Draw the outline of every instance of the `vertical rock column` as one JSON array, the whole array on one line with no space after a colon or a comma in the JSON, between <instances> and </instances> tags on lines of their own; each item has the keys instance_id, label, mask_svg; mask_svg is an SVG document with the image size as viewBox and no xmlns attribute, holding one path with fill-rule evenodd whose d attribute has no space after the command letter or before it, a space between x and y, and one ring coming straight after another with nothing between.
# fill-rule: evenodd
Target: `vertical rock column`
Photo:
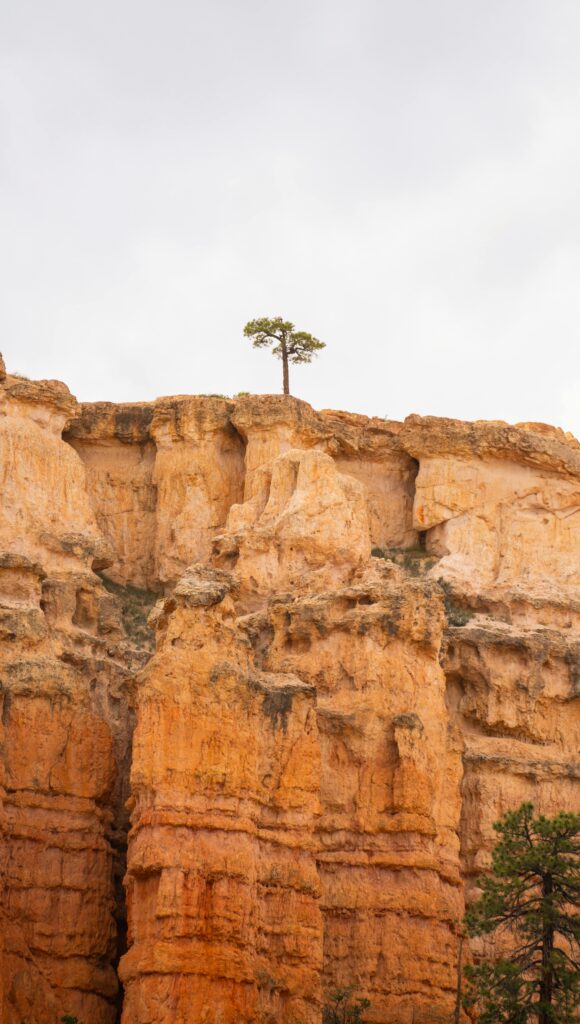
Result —
<instances>
[{"instance_id":1,"label":"vertical rock column","mask_svg":"<svg viewBox=\"0 0 580 1024\"><path fill-rule=\"evenodd\" d=\"M457 944L455 924L463 913L458 860L460 754L447 739L444 677L437 660L442 626L442 602L435 585L402 580L402 573L392 565L392 579L380 577L379 562L356 583L336 591L276 601L271 608L275 636L265 659L266 668L296 673L316 689L321 752L320 794L322 815L316 827L324 925L324 990L327 999L335 989L353 985L372 1001L368 1020L398 1023L430 1020L430 1013L448 1014L453 1006Z\"/></svg>"},{"instance_id":2,"label":"vertical rock column","mask_svg":"<svg viewBox=\"0 0 580 1024\"><path fill-rule=\"evenodd\" d=\"M221 1024L301 1021L312 1024L320 1019L320 972L322 964L322 921L318 905L319 889L314 853L314 824L318 814L319 751L313 691L294 676L255 672L247 640L236 624L230 574L201 568L188 571L165 604L158 623L158 652L140 678L132 777L134 805L129 850L128 891L130 950L121 962L120 975L125 985L124 1024Z\"/></svg>"},{"instance_id":3,"label":"vertical rock column","mask_svg":"<svg viewBox=\"0 0 580 1024\"><path fill-rule=\"evenodd\" d=\"M112 786L114 768L110 729L87 709L75 709L75 676L63 674L58 663L47 663L33 673L11 673L12 688L3 695L3 737L6 790L4 809L5 867L3 976L5 983L4 1021L8 1024L56 1022L65 1011L97 1024L110 1024L115 1018L116 976L111 964L115 949L112 878L112 852L107 839L108 815L103 805ZM34 698L25 690L32 685L36 691Z\"/></svg>"},{"instance_id":4,"label":"vertical rock column","mask_svg":"<svg viewBox=\"0 0 580 1024\"><path fill-rule=\"evenodd\" d=\"M0 465L2 497L0 508L0 763L3 791L0 826L1 905L0 936L1 1019L4 1024L54 1024L68 1011L87 1024L112 1024L116 1016L115 934L112 836L117 772L113 747L124 749L127 739L127 706L120 687L127 668L113 607L90 566L104 558L104 547L86 496L83 465L61 436L66 421L74 412L76 403L66 388L56 382L30 382L8 377L0 389Z\"/></svg>"},{"instance_id":5,"label":"vertical rock column","mask_svg":"<svg viewBox=\"0 0 580 1024\"><path fill-rule=\"evenodd\" d=\"M241 602L251 611L266 671L294 674L315 691L320 750L320 818L315 824L324 934L323 994L327 1002L335 989L353 985L373 1002L369 1020L406 1024L415 1014L450 1013L455 996L456 924L463 911L458 858L460 751L448 740L444 676L438 661L444 621L442 594L437 584L412 581L395 565L372 557L365 487L351 476L339 473L332 458L322 451L291 449L274 459L263 494L251 494L245 504L231 509L226 533L215 541L216 557L236 560Z\"/></svg>"}]
</instances>

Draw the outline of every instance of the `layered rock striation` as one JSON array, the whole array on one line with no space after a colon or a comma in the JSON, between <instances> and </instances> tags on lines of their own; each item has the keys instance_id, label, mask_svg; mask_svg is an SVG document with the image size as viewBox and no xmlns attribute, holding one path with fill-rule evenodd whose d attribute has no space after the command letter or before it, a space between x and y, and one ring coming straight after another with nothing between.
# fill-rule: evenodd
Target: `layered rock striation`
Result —
<instances>
[{"instance_id":1,"label":"layered rock striation","mask_svg":"<svg viewBox=\"0 0 580 1024\"><path fill-rule=\"evenodd\" d=\"M145 659L125 639L118 599L108 592L94 570L102 570L112 557L91 509L84 468L73 449L62 440L63 427L76 411L76 402L59 382L31 382L7 377L1 386L0 423L0 467L2 491L0 514L0 699L2 707L0 779L1 947L2 1020L14 1024L56 1021L65 1011L96 1024L109 1024L117 1018L119 989L115 966L123 941L124 905L122 883L126 847L129 753L134 712L127 696Z\"/></svg>"},{"instance_id":2,"label":"layered rock striation","mask_svg":"<svg viewBox=\"0 0 580 1024\"><path fill-rule=\"evenodd\" d=\"M571 436L540 424L469 423L413 416L401 423L331 412L282 396L248 396L235 400L183 396L141 405L78 404L59 382L31 382L7 375L0 380L0 676L2 706L0 800L0 999L6 1024L55 1024L67 1012L86 1024L315 1024L334 989L352 984L371 1001L372 1024L413 1024L447 1018L454 1004L461 916L480 872L489 866L494 819L529 798L545 813L578 806L580 658L580 446Z\"/></svg>"}]
</instances>

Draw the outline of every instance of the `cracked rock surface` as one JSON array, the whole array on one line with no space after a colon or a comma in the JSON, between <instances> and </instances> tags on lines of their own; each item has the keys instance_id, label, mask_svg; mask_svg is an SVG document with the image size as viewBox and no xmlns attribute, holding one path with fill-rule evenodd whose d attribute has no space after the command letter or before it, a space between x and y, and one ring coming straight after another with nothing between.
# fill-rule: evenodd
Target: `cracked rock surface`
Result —
<instances>
[{"instance_id":1,"label":"cracked rock surface","mask_svg":"<svg viewBox=\"0 0 580 1024\"><path fill-rule=\"evenodd\" d=\"M0 371L0 1008L5 1024L57 1024L66 1012L89 1024L318 1024L329 992L351 984L371 1000L371 1024L423 1024L450 1014L454 1004L460 920L479 873L489 867L494 820L526 799L547 815L579 806L580 717L580 447L574 437L542 424L468 423L413 415L402 423L313 408L284 395L229 399L181 396L139 405L78 404L63 384L5 375Z\"/></svg>"}]
</instances>

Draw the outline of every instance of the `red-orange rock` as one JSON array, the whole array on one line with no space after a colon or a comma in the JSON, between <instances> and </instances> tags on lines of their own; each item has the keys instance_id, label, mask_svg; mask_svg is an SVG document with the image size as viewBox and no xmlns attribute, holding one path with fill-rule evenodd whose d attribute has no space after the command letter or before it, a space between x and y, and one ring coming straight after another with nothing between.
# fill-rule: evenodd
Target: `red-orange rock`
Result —
<instances>
[{"instance_id":1,"label":"red-orange rock","mask_svg":"<svg viewBox=\"0 0 580 1024\"><path fill-rule=\"evenodd\" d=\"M1 1018L4 1024L55 1024L68 1011L87 1024L111 1024L117 1017L118 985L115 968L119 936L116 920L123 915L121 879L124 867L128 759L132 719L127 696L133 674L143 659L124 642L118 601L108 593L90 567L106 563L109 551L92 513L82 463L61 435L67 419L76 411L76 403L64 386L54 382L33 382L7 377L0 395L0 460L2 479L0 522L0 752L0 907L0 970Z\"/></svg>"},{"instance_id":2,"label":"red-orange rock","mask_svg":"<svg viewBox=\"0 0 580 1024\"><path fill-rule=\"evenodd\" d=\"M455 998L459 921L478 874L489 866L494 819L528 798L545 814L578 805L580 658L580 447L571 436L541 424L470 423L412 416L402 424L326 411L280 395L226 399L182 396L142 405L78 405L63 384L2 376L0 365L0 676L3 713L0 729L0 1003L5 1024L56 1024L67 1011L84 1024L113 1024L122 1015L123 1024L318 1024L332 989L353 983L371 1001L370 1024L423 1024L450 1014ZM155 654L145 618L157 599L150 621L158 640ZM126 866L129 942L121 881Z\"/></svg>"}]
</instances>

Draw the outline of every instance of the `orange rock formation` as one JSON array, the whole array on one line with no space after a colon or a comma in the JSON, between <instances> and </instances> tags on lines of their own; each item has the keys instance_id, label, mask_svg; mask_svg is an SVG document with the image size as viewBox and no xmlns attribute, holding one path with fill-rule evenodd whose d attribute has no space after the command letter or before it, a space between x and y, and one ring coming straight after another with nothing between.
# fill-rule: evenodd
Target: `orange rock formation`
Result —
<instances>
[{"instance_id":1,"label":"orange rock formation","mask_svg":"<svg viewBox=\"0 0 580 1024\"><path fill-rule=\"evenodd\" d=\"M459 923L477 875L488 866L495 818L527 798L545 813L578 806L580 648L580 446L571 436L540 424L469 423L411 416L403 424L313 409L296 399L270 396L223 399L182 396L142 405L79 405L59 382L31 382L5 374L0 360L0 676L2 709L0 773L0 1003L5 1024L56 1024L66 1012L89 1024L318 1024L328 993L350 983L371 1000L371 1024L418 1024L448 1016L455 999Z\"/></svg>"}]
</instances>

